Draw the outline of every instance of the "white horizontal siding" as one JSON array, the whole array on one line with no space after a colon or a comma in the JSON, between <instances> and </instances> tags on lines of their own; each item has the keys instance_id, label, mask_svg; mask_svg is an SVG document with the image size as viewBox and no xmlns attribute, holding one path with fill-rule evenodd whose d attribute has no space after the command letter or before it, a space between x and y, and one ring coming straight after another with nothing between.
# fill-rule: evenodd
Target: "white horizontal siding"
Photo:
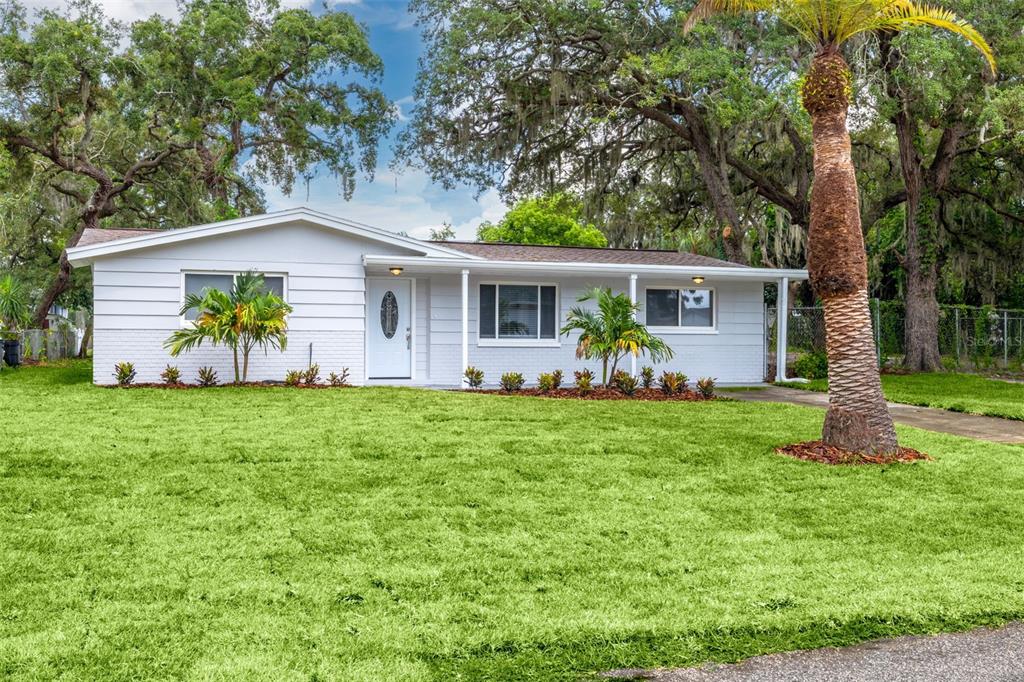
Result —
<instances>
[{"instance_id":1,"label":"white horizontal siding","mask_svg":"<svg viewBox=\"0 0 1024 682\"><path fill-rule=\"evenodd\" d=\"M163 348L164 341L180 326L179 311L182 299L182 273L188 271L242 272L250 269L287 275L287 299L294 309L289 318L289 351L254 358L254 379L283 379L286 369L305 367L311 341L314 345L314 362L320 362L325 373L349 366L355 382L363 379L365 273L361 259L365 252L406 254L406 250L305 225L284 225L273 228L147 249L124 255L100 259L93 265L95 312L95 380L107 384L114 362L134 361L141 381L155 381L168 362L181 366L186 373L206 364L217 366L224 381L230 368L228 352L222 348L202 348L172 360Z\"/></svg>"},{"instance_id":2,"label":"white horizontal siding","mask_svg":"<svg viewBox=\"0 0 1024 682\"><path fill-rule=\"evenodd\" d=\"M684 372L693 379L708 375L723 383L743 383L760 382L763 378L763 285L757 282L708 282L716 290L718 313L717 334L674 333L659 334L675 352L673 360L654 366L657 372L668 370ZM539 373L562 369L568 381L573 371L588 367L600 375L599 363L579 360L575 357L577 335L561 337L559 347L479 346L477 318L479 287L480 281L495 281L493 277L480 278L473 276L470 280L470 306L469 363L485 371L486 383L495 384L503 372L520 371L532 384ZM461 284L459 276L435 276L431 280L430 341L430 380L435 383L458 383L461 373ZM563 324L570 308L581 304L577 300L580 294L595 286L609 287L617 291L628 292L628 278L563 278L559 284L559 326ZM637 292L642 304L645 282L643 278L638 280ZM638 367L651 363L647 357L638 359ZM694 286L687 281L673 283L679 287ZM629 359L625 358L623 368L629 369ZM656 284L665 285L660 278Z\"/></svg>"}]
</instances>

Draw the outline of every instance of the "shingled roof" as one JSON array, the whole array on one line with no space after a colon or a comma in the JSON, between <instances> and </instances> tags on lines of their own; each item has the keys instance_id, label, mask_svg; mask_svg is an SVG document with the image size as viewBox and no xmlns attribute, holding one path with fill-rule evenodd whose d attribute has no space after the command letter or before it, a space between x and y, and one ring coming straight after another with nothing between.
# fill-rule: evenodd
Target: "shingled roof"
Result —
<instances>
[{"instance_id":1,"label":"shingled roof","mask_svg":"<svg viewBox=\"0 0 1024 682\"><path fill-rule=\"evenodd\" d=\"M162 230L147 228L137 228L133 229L121 228L97 228L99 229L87 228L83 233L76 246L80 247L94 245L159 232Z\"/></svg>"},{"instance_id":2,"label":"shingled roof","mask_svg":"<svg viewBox=\"0 0 1024 682\"><path fill-rule=\"evenodd\" d=\"M696 254L665 250L651 250L529 245L457 241L437 241L433 243L489 260L528 262L574 262L631 265L654 265L708 267L747 267L738 264Z\"/></svg>"},{"instance_id":3,"label":"shingled roof","mask_svg":"<svg viewBox=\"0 0 1024 682\"><path fill-rule=\"evenodd\" d=\"M742 268L746 266L696 254L666 250L651 250L530 245L460 241L434 241L429 243L488 260L513 262L584 263L627 265L652 265L706 267L729 267ZM77 245L81 247L94 245L166 231L155 229L100 228L85 230Z\"/></svg>"}]
</instances>

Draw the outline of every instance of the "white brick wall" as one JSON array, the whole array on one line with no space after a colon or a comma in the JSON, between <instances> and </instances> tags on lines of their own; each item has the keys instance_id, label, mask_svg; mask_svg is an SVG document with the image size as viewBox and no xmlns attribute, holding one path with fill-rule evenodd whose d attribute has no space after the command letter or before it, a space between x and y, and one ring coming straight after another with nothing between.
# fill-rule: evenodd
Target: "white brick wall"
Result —
<instances>
[{"instance_id":1,"label":"white brick wall","mask_svg":"<svg viewBox=\"0 0 1024 682\"><path fill-rule=\"evenodd\" d=\"M185 383L195 383L199 367L208 365L215 368L222 384L233 380L233 365L230 349L205 345L174 358L162 346L170 332L158 330L135 330L97 329L95 333L94 354L94 384L114 384L113 369L117 362L128 361L134 363L138 373L137 382L160 382L160 372L169 364L180 368ZM312 342L312 363L320 365L322 377L326 378L329 372L340 372L345 367L350 368L350 381L356 384L363 383L363 364L364 336L362 332L303 332L290 332L287 351L268 350L267 355L255 349L250 356L249 381L275 380L281 381L289 369L304 369L308 366Z\"/></svg>"}]
</instances>

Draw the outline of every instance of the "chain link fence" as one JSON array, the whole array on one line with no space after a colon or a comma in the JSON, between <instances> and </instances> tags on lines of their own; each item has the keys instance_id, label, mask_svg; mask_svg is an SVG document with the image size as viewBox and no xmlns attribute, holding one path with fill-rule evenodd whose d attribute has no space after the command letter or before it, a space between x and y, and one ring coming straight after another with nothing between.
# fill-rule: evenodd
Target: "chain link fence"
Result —
<instances>
[{"instance_id":1,"label":"chain link fence","mask_svg":"<svg viewBox=\"0 0 1024 682\"><path fill-rule=\"evenodd\" d=\"M1024 310L1002 309L992 307L940 306L938 330L938 344L943 366L950 370L981 372L1002 369L1020 372L1024 363ZM876 347L881 366L896 366L902 363L905 354L904 337L905 309L903 302L871 300L871 309ZM803 353L825 352L824 310L819 307L793 307L788 312L788 367ZM765 367L767 378L775 377L777 329L777 310L768 305L765 316L766 354Z\"/></svg>"}]
</instances>

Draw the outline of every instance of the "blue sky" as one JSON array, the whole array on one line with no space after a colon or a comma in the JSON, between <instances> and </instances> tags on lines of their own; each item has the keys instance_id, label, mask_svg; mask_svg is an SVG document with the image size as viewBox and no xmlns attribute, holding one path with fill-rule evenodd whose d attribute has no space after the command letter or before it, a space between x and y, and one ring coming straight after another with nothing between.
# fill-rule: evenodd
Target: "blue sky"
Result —
<instances>
[{"instance_id":1,"label":"blue sky","mask_svg":"<svg viewBox=\"0 0 1024 682\"><path fill-rule=\"evenodd\" d=\"M483 220L498 221L507 209L496 192L491 190L476 198L474 189L465 188L449 191L429 181L424 173L411 168L398 174L388 167L393 157L392 145L396 136L407 122L399 120L390 137L379 148L378 166L373 183L360 176L353 198L346 202L340 193L338 181L327 173L316 176L308 185L297 185L289 197L272 187L265 187L268 209L273 210L304 205L329 213L393 231L405 231L413 236L426 237L430 229L447 222L454 227L459 238L473 239L478 224ZM404 120L410 112L418 59L422 49L419 31L407 9L407 0L329 0L327 6L332 9L350 12L367 29L371 45L384 62L385 71L382 87L386 95L397 104ZM168 16L177 15L175 0L98 0L108 15L127 23L156 13ZM323 11L323 0L282 0L282 5L288 7L305 7L317 12ZM26 0L30 8L63 6L65 0Z\"/></svg>"}]
</instances>

